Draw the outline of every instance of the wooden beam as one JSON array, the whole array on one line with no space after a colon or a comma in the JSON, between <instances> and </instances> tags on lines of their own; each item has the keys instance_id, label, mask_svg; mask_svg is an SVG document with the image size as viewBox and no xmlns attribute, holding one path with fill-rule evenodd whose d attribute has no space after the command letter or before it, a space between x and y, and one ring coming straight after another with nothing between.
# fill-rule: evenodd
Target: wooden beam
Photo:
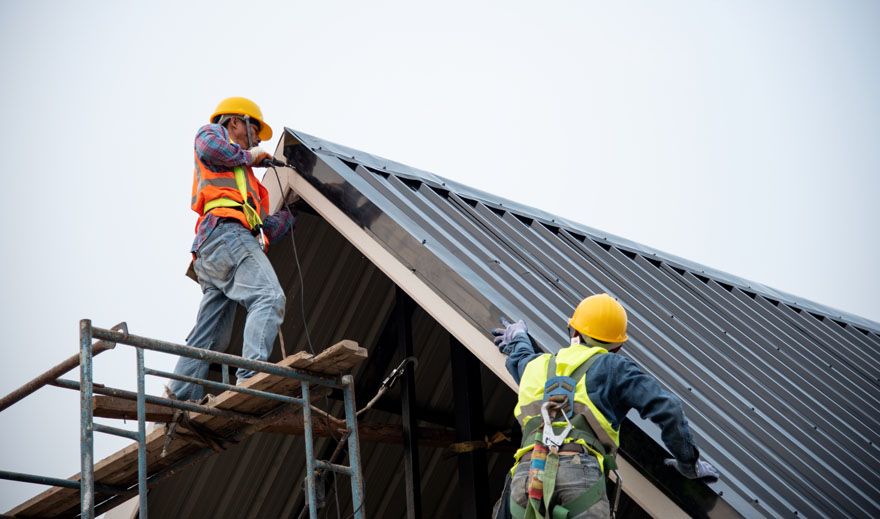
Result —
<instances>
[{"instance_id":1,"label":"wooden beam","mask_svg":"<svg viewBox=\"0 0 880 519\"><path fill-rule=\"evenodd\" d=\"M369 443L403 444L403 431L401 425L359 421L358 426L361 441ZM112 396L97 396L94 400L94 417L122 419L136 419L136 402ZM419 426L419 444L426 447L446 448L456 441L454 430L446 428ZM260 432L302 436L305 432L301 414L295 414L263 427ZM322 418L318 415L314 415L312 426L314 435L322 437L340 437L345 430L344 426ZM172 420L174 408L157 404L146 404L147 421L164 423Z\"/></svg>"}]
</instances>

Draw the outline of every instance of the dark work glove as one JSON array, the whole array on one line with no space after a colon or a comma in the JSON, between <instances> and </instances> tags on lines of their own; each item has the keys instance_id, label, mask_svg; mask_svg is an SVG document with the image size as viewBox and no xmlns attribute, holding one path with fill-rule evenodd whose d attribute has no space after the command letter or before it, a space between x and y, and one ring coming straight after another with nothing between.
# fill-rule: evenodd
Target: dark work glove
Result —
<instances>
[{"instance_id":1,"label":"dark work glove","mask_svg":"<svg viewBox=\"0 0 880 519\"><path fill-rule=\"evenodd\" d=\"M502 354L509 355L512 349L511 343L516 336L520 334L528 336L528 331L526 323L522 320L512 323L504 317L500 317L500 321L502 327L491 330L491 332L494 336L494 342Z\"/></svg>"},{"instance_id":2,"label":"dark work glove","mask_svg":"<svg viewBox=\"0 0 880 519\"><path fill-rule=\"evenodd\" d=\"M713 482L718 480L720 475L716 469L708 462L698 459L695 465L691 465L681 464L676 460L672 458L668 458L664 460L664 465L674 468L684 476L690 479L704 479L709 482Z\"/></svg>"}]
</instances>

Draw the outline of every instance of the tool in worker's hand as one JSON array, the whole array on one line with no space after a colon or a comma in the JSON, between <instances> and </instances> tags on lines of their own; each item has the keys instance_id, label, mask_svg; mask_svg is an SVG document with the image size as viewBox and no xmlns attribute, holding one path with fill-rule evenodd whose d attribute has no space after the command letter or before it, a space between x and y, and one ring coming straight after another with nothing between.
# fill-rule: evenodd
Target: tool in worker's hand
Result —
<instances>
[{"instance_id":1,"label":"tool in worker's hand","mask_svg":"<svg viewBox=\"0 0 880 519\"><path fill-rule=\"evenodd\" d=\"M247 164L253 166L262 165L264 161L271 159L271 154L267 151L259 147L251 147L248 151L250 158Z\"/></svg>"},{"instance_id":2,"label":"tool in worker's hand","mask_svg":"<svg viewBox=\"0 0 880 519\"><path fill-rule=\"evenodd\" d=\"M290 167L289 165L282 161L272 158L265 158L260 162L260 166L265 167Z\"/></svg>"}]
</instances>

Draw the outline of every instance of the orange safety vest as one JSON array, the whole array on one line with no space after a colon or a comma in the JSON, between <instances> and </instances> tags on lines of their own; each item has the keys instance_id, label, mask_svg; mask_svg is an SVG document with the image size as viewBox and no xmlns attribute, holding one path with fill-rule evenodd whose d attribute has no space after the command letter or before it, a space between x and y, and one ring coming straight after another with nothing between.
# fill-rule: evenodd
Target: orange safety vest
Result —
<instances>
[{"instance_id":1,"label":"orange safety vest","mask_svg":"<svg viewBox=\"0 0 880 519\"><path fill-rule=\"evenodd\" d=\"M207 168L194 151L194 174L191 203L191 208L200 215L196 223L196 233L206 213L205 206L208 202L222 198L228 199L238 203L243 203L242 195L236 183L234 170L215 172ZM256 209L261 221L265 220L269 211L269 199L268 192L255 176L251 167L247 166L240 166L246 174L248 199L247 203ZM228 217L238 219L246 228L252 229L244 212L238 207L215 207L208 211L219 217Z\"/></svg>"}]
</instances>

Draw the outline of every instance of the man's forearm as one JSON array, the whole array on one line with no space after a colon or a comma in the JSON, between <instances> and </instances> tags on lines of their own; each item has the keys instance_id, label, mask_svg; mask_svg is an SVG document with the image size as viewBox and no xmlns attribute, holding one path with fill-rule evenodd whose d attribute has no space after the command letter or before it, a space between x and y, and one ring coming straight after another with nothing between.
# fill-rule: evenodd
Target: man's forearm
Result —
<instances>
[{"instance_id":1,"label":"man's forearm","mask_svg":"<svg viewBox=\"0 0 880 519\"><path fill-rule=\"evenodd\" d=\"M530 339L525 334L521 334L514 337L510 344L511 349L505 364L508 371L512 376L518 385L519 384L527 364L536 357L540 355L535 352Z\"/></svg>"},{"instance_id":2,"label":"man's forearm","mask_svg":"<svg viewBox=\"0 0 880 519\"><path fill-rule=\"evenodd\" d=\"M263 231L270 244L277 242L283 236L292 228L295 222L295 218L286 208L282 208L281 210L267 217L263 224Z\"/></svg>"}]
</instances>

